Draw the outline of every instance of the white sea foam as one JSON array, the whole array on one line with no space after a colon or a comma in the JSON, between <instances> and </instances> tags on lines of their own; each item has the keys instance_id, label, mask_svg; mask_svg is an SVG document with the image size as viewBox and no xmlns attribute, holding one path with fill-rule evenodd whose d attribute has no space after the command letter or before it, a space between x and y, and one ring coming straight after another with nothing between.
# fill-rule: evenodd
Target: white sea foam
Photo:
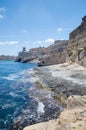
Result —
<instances>
[{"instance_id":1,"label":"white sea foam","mask_svg":"<svg viewBox=\"0 0 86 130\"><path fill-rule=\"evenodd\" d=\"M13 92L12 92L8 93L13 97L19 96L15 93Z\"/></svg>"},{"instance_id":2,"label":"white sea foam","mask_svg":"<svg viewBox=\"0 0 86 130\"><path fill-rule=\"evenodd\" d=\"M15 123L20 121L22 118L23 117L18 116L20 117L14 118L14 121Z\"/></svg>"},{"instance_id":3,"label":"white sea foam","mask_svg":"<svg viewBox=\"0 0 86 130\"><path fill-rule=\"evenodd\" d=\"M41 102L38 102L38 105L37 110L38 114L43 114L45 112L44 109L45 105Z\"/></svg>"},{"instance_id":4,"label":"white sea foam","mask_svg":"<svg viewBox=\"0 0 86 130\"><path fill-rule=\"evenodd\" d=\"M20 79L19 80L19 81L24 83L28 83L30 81L26 78L22 78Z\"/></svg>"},{"instance_id":5,"label":"white sea foam","mask_svg":"<svg viewBox=\"0 0 86 130\"><path fill-rule=\"evenodd\" d=\"M29 83L27 82L31 83L35 83L37 80L37 78L31 77L27 78L29 77L25 78L23 77L18 81L25 83Z\"/></svg>"},{"instance_id":6,"label":"white sea foam","mask_svg":"<svg viewBox=\"0 0 86 130\"><path fill-rule=\"evenodd\" d=\"M13 103L12 104L6 103L8 104L4 104L2 107L2 109L5 109L10 108L15 106L17 104Z\"/></svg>"},{"instance_id":7,"label":"white sea foam","mask_svg":"<svg viewBox=\"0 0 86 130\"><path fill-rule=\"evenodd\" d=\"M9 80L14 80L18 78L20 76L15 74L11 74L6 77L3 77L4 79Z\"/></svg>"}]
</instances>

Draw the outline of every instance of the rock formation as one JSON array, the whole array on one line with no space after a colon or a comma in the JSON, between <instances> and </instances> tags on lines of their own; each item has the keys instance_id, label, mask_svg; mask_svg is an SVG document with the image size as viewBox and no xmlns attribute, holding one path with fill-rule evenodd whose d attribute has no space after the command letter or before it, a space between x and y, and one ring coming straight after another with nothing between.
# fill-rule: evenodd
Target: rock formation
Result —
<instances>
[{"instance_id":1,"label":"rock formation","mask_svg":"<svg viewBox=\"0 0 86 130\"><path fill-rule=\"evenodd\" d=\"M68 53L67 61L70 60L73 62L75 62L86 67L86 17L85 15L82 19L82 21L81 25L78 26L75 30L70 33L68 46L67 49L67 55Z\"/></svg>"},{"instance_id":2,"label":"rock formation","mask_svg":"<svg viewBox=\"0 0 86 130\"><path fill-rule=\"evenodd\" d=\"M67 109L62 112L59 118L54 120L50 120L50 121L37 124L30 126L27 127L22 130L86 130L86 96L70 96L67 101Z\"/></svg>"}]
</instances>

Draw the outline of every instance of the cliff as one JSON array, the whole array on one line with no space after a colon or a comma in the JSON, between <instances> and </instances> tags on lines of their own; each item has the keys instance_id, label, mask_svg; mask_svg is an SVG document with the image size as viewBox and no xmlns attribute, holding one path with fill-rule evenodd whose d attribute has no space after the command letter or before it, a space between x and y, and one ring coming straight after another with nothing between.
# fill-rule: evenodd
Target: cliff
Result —
<instances>
[{"instance_id":1,"label":"cliff","mask_svg":"<svg viewBox=\"0 0 86 130\"><path fill-rule=\"evenodd\" d=\"M70 96L67 100L67 107L61 114L59 118L54 120L50 120L50 121L37 124L24 128L23 130L86 130L86 96Z\"/></svg>"},{"instance_id":2,"label":"cliff","mask_svg":"<svg viewBox=\"0 0 86 130\"><path fill-rule=\"evenodd\" d=\"M67 48L67 55L68 53L67 61L70 61L75 62L79 64L84 66L85 68L86 66L86 17L85 15L82 19L82 21L80 25L73 31L70 33L69 38L69 42Z\"/></svg>"}]
</instances>

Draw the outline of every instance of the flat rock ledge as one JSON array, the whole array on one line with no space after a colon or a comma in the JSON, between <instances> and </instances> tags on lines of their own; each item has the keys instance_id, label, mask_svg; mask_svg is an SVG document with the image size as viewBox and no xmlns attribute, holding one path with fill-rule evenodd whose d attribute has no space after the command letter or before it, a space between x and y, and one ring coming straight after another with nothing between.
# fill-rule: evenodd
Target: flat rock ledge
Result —
<instances>
[{"instance_id":1,"label":"flat rock ledge","mask_svg":"<svg viewBox=\"0 0 86 130\"><path fill-rule=\"evenodd\" d=\"M51 120L47 122L40 123L26 127L22 130L86 130L86 96L80 96L76 95L78 96L70 96L67 100L67 108L61 113L59 118L57 119Z\"/></svg>"}]
</instances>

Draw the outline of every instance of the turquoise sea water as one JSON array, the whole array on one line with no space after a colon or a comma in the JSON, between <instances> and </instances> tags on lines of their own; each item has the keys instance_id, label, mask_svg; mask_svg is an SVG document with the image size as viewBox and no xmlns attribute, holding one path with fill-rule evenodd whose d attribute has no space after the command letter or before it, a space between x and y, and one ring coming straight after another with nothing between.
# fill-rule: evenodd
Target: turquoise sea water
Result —
<instances>
[{"instance_id":1,"label":"turquoise sea water","mask_svg":"<svg viewBox=\"0 0 86 130\"><path fill-rule=\"evenodd\" d=\"M30 78L30 76L27 72L27 69L30 69L36 67L36 64L31 63L27 63L23 64L24 63L19 63L12 61L0 61L0 130L10 130L10 128L13 122L22 112L22 110L24 110L30 100L28 94L28 88L31 87L31 84L28 79Z\"/></svg>"}]
</instances>

